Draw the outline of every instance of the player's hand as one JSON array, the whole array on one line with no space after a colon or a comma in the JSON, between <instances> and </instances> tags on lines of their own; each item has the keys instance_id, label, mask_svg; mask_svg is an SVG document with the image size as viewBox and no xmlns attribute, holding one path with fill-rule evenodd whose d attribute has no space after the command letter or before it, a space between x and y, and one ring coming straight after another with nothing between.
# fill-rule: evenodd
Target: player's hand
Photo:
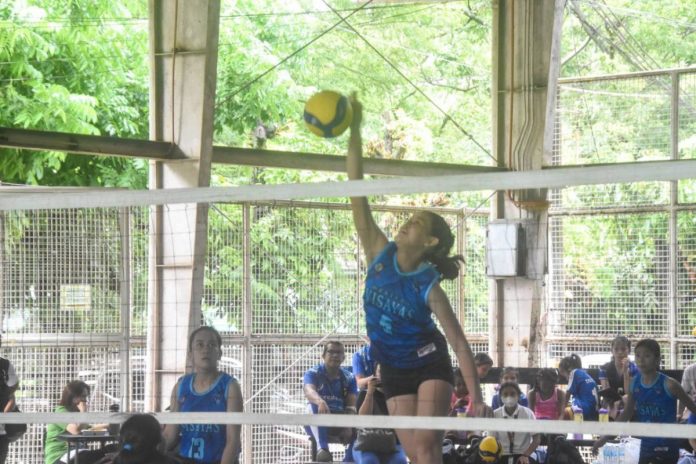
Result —
<instances>
[{"instance_id":1,"label":"player's hand","mask_svg":"<svg viewBox=\"0 0 696 464\"><path fill-rule=\"evenodd\" d=\"M370 376L367 386L367 391L370 393L374 393L375 389L381 386L381 381L380 377Z\"/></svg>"},{"instance_id":2,"label":"player's hand","mask_svg":"<svg viewBox=\"0 0 696 464\"><path fill-rule=\"evenodd\" d=\"M517 464L529 464L529 458L530 457L523 455L519 457L517 461Z\"/></svg>"},{"instance_id":3,"label":"player's hand","mask_svg":"<svg viewBox=\"0 0 696 464\"><path fill-rule=\"evenodd\" d=\"M330 414L330 410L326 402L322 400L318 405L318 414Z\"/></svg>"},{"instance_id":4,"label":"player's hand","mask_svg":"<svg viewBox=\"0 0 696 464\"><path fill-rule=\"evenodd\" d=\"M460 398L454 403L453 408L467 408L468 404L468 402L466 398Z\"/></svg>"},{"instance_id":5,"label":"player's hand","mask_svg":"<svg viewBox=\"0 0 696 464\"><path fill-rule=\"evenodd\" d=\"M467 415L470 417L481 417L479 418L493 417L493 410L489 406L482 402L475 403L471 402L467 410Z\"/></svg>"}]
</instances>

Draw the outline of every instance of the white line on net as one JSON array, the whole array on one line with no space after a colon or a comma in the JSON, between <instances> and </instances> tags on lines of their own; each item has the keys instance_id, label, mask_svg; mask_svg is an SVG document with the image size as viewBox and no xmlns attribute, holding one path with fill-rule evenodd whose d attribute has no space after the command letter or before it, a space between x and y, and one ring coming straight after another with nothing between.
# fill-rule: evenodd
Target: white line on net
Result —
<instances>
[{"instance_id":1,"label":"white line on net","mask_svg":"<svg viewBox=\"0 0 696 464\"><path fill-rule=\"evenodd\" d=\"M235 413L155 413L155 417L163 424L211 424L309 425L313 426L368 427L406 429L469 430L482 431L506 431L551 434L581 433L585 434L618 436L623 435L680 438L696 438L696 425L672 424L625 423L613 422L608 423L540 420L518 420L471 418L393 416L280 414ZM122 422L130 416L126 413L13 413L3 415L3 423L111 423Z\"/></svg>"},{"instance_id":2,"label":"white line on net","mask_svg":"<svg viewBox=\"0 0 696 464\"><path fill-rule=\"evenodd\" d=\"M439 176L346 181L229 187L182 188L161 190L114 190L110 189L82 191L78 189L58 193L49 191L38 193L36 189L25 189L21 187L0 187L0 210L26 210L72 208L141 206L163 204L284 200L307 198L361 196L439 192L490 190L511 190L537 188L561 188L570 186L635 182L676 180L696 177L696 160L672 160L606 165L594 165L578 167L566 167L529 171L479 173Z\"/></svg>"}]
</instances>

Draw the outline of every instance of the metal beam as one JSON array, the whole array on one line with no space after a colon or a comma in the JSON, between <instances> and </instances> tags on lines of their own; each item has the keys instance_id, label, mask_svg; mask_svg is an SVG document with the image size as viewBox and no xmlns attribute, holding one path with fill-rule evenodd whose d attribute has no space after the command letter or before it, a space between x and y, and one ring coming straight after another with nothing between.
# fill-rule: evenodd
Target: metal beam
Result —
<instances>
[{"instance_id":1,"label":"metal beam","mask_svg":"<svg viewBox=\"0 0 696 464\"><path fill-rule=\"evenodd\" d=\"M306 153L214 146L213 151L213 163L226 164L321 171L346 172L345 156L311 153ZM501 171L505 169L488 166L469 165L383 159L364 159L363 166L365 173L370 174L397 176L433 176L457 173L486 172Z\"/></svg>"},{"instance_id":2,"label":"metal beam","mask_svg":"<svg viewBox=\"0 0 696 464\"><path fill-rule=\"evenodd\" d=\"M0 127L0 147L4 147L67 152L71 154L143 158L153 160L174 161L187 159L178 147L168 142L31 130L14 128ZM345 157L336 155L218 146L214 146L212 154L212 162L216 164L225 164L249 166L335 172L345 172ZM382 159L364 159L364 169L367 174L394 176L431 176L472 172L491 172L505 170L502 168L485 166Z\"/></svg>"},{"instance_id":3,"label":"metal beam","mask_svg":"<svg viewBox=\"0 0 696 464\"><path fill-rule=\"evenodd\" d=\"M40 150L61 151L73 154L90 155L104 155L142 158L156 160L170 160L186 159L177 146L169 142L141 140L113 137L89 135L0 127L0 147Z\"/></svg>"}]
</instances>

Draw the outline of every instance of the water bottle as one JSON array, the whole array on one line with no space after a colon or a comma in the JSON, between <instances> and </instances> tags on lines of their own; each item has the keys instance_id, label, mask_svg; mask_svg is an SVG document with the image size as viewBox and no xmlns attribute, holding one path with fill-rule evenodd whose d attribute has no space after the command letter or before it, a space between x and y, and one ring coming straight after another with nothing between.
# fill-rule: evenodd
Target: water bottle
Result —
<instances>
[{"instance_id":1,"label":"water bottle","mask_svg":"<svg viewBox=\"0 0 696 464\"><path fill-rule=\"evenodd\" d=\"M625 458L625 444L622 442L618 444L617 449L617 464L624 464Z\"/></svg>"},{"instance_id":2,"label":"water bottle","mask_svg":"<svg viewBox=\"0 0 696 464\"><path fill-rule=\"evenodd\" d=\"M110 423L108 426L108 433L109 435L118 436L120 431L120 424L118 423ZM111 404L109 407L109 412L113 413L117 413L119 412L120 408L119 404Z\"/></svg>"},{"instance_id":3,"label":"water bottle","mask_svg":"<svg viewBox=\"0 0 696 464\"><path fill-rule=\"evenodd\" d=\"M577 406L573 406L572 410L573 412L573 418L576 423L583 423L584 418L582 408L581 408ZM583 434L579 432L575 432L572 437L577 440L581 440L583 438Z\"/></svg>"},{"instance_id":4,"label":"water bottle","mask_svg":"<svg viewBox=\"0 0 696 464\"><path fill-rule=\"evenodd\" d=\"M604 408L600 408L602 409L599 409L599 422L609 422L609 419L608 410Z\"/></svg>"},{"instance_id":5,"label":"water bottle","mask_svg":"<svg viewBox=\"0 0 696 464\"><path fill-rule=\"evenodd\" d=\"M610 443L606 443L603 448L603 460L605 464L617 464L616 457L616 452L615 445Z\"/></svg>"},{"instance_id":6,"label":"water bottle","mask_svg":"<svg viewBox=\"0 0 696 464\"><path fill-rule=\"evenodd\" d=\"M465 418L467 417L466 408L464 407L457 407L456 410L456 417L461 418ZM467 439L467 431L459 430L457 432L458 439L462 441L462 443L465 443Z\"/></svg>"}]
</instances>

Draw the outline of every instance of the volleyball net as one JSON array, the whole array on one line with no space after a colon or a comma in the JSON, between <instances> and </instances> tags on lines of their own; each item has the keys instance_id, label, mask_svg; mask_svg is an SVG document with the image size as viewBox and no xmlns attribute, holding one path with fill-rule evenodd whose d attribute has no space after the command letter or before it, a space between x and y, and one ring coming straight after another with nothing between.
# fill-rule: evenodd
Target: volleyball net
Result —
<instances>
[{"instance_id":1,"label":"volleyball net","mask_svg":"<svg viewBox=\"0 0 696 464\"><path fill-rule=\"evenodd\" d=\"M274 200L265 193L253 201L224 201L229 190L197 189L175 192L135 192L139 198L123 196L123 192L11 192L0 197L3 238L3 352L16 367L21 386L16 398L23 413L7 415L6 423L21 422L32 424L14 452L28 463L41 454L43 429L46 423L103 423L123 421L131 412L154 412L161 423L243 423L244 454L253 462L307 462L311 450L304 425L454 430L581 434L588 438L597 434L689 438L696 435L691 426L555 421L520 422L483 419L308 415L302 387L303 372L320 363L323 345L330 340L341 340L346 350L345 368L350 366L350 356L366 343L361 305L362 284L366 271L347 202L325 200L319 196L343 197L353 185L390 196L389 184L381 180L352 183L329 183L309 201L291 200L295 186L270 187L282 189L287 200ZM688 233L693 211L666 206L634 209L612 216L606 211L574 215L552 205L549 211L549 264L543 316L545 342L535 347L539 367L555 367L562 357L576 352L585 360L584 367L595 368L609 360L611 338L624 333L634 341L648 337L658 339L663 349L663 368L681 369L692 362L696 346L690 336L691 300L678 299L696 288L683 255L664 253L659 241L675 222L677 243L670 245L688 255L696 246ZM175 289L189 283L187 274L178 274L194 259L190 235L196 226L188 217L200 204L208 208L208 221L201 322L216 327L223 336L223 353L219 367L239 379L245 401L244 414L166 413L171 387L184 368L162 377L159 391L151 385L159 368L152 359L159 355L182 367L186 364L186 338L179 336L171 346L153 346L148 335L153 329L150 315L153 269L171 269L162 276L171 290L162 294L163 302L175 308L189 304ZM456 251L467 258L459 278L442 284L475 352L490 352L490 277L486 275L486 233L489 222L488 204L481 207L432 208L448 220L456 237ZM651 276L641 285L624 288L621 281L603 280L576 272L586 256L625 256L626 262L603 262L603 272L616 275L628 267L637 268L627 281L641 274ZM92 388L90 412L70 415L52 413L66 383L77 378ZM413 211L424 208L404 201L402 205L374 205L373 214L390 237ZM193 326L172 313L159 321L161 333L188 334ZM690 176L691 163L666 164L665 184ZM169 226L153 230L154 204L164 202L168 193L176 203L162 203ZM520 334L531 329L532 321L514 315L519 310L512 305L507 307ZM153 240L160 234L163 261L151 264ZM655 257L668 260L660 272L639 267ZM436 187L410 180L397 186L418 192ZM515 185L543 185L542 180L522 174ZM625 250L641 240L645 248L628 259ZM661 303L672 296L682 302L673 310ZM486 402L490 404L494 383L483 385ZM530 353L517 346L509 348L525 361ZM491 195L484 190L475 200L461 202L476 205ZM465 188L461 176L453 176L452 187ZM122 414L106 414L111 404L119 404ZM568 248L584 235L586 248ZM519 306L528 305L528 296L519 294Z\"/></svg>"}]
</instances>

